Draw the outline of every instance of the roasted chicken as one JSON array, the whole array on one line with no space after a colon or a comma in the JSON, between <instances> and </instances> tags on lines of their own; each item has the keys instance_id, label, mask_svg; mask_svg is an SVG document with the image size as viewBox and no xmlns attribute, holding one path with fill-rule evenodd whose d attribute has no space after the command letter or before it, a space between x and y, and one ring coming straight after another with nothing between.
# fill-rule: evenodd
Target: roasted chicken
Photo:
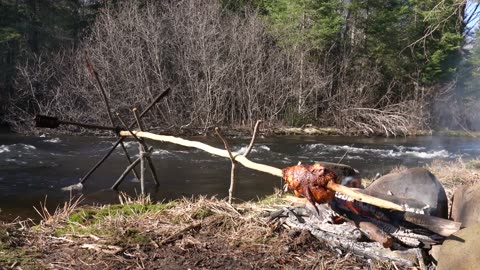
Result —
<instances>
[{"instance_id":1,"label":"roasted chicken","mask_svg":"<svg viewBox=\"0 0 480 270\"><path fill-rule=\"evenodd\" d=\"M327 189L328 182L332 181L338 184L340 183L340 179L334 171L326 168L319 163L311 165L305 164L296 165L282 169L282 176L286 183L284 187L284 191L293 190L297 197L305 197L315 208L318 212L318 210L314 203L325 203L333 199L335 195L335 191Z\"/></svg>"}]
</instances>

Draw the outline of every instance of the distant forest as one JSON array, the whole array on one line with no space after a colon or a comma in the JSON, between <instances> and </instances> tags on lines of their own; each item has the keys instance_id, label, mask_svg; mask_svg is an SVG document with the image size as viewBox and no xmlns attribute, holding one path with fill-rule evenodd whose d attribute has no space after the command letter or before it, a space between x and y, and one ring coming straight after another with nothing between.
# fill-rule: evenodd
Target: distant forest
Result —
<instances>
[{"instance_id":1,"label":"distant forest","mask_svg":"<svg viewBox=\"0 0 480 270\"><path fill-rule=\"evenodd\" d=\"M413 130L446 128L480 130L480 45L475 40L473 23L477 17L477 3L460 0L182 0L159 1L39 0L0 0L0 120L15 130L27 132L32 128L31 118L37 113L58 116L62 119L109 125L108 119L95 81L87 71L85 57L89 58L98 72L114 110L127 117L132 106L144 107L159 93L168 88L172 89L170 96L158 104L146 121L151 126L176 129L196 128L206 131L215 126L243 127L250 126L261 119L270 127L311 125L361 131L365 134L403 135Z\"/></svg>"}]
</instances>

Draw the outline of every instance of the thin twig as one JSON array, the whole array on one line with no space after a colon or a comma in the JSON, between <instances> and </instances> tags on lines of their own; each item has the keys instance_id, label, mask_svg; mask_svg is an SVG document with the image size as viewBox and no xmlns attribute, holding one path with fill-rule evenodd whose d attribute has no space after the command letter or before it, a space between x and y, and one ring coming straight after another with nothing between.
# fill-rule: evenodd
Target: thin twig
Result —
<instances>
[{"instance_id":1,"label":"thin twig","mask_svg":"<svg viewBox=\"0 0 480 270\"><path fill-rule=\"evenodd\" d=\"M227 151L229 155L231 161L233 162L235 161L235 157L233 156L231 148L229 144L220 132L220 130L217 126L215 129L215 131L217 135L222 141L224 144L225 148Z\"/></svg>"},{"instance_id":2,"label":"thin twig","mask_svg":"<svg viewBox=\"0 0 480 270\"><path fill-rule=\"evenodd\" d=\"M243 156L247 157L253 148L253 147L256 137L259 126L262 122L262 120L257 120L256 124L255 125L251 140L249 145L247 149L243 155Z\"/></svg>"},{"instance_id":3,"label":"thin twig","mask_svg":"<svg viewBox=\"0 0 480 270\"><path fill-rule=\"evenodd\" d=\"M347 154L350 150L351 149L347 149L343 156L341 158L337 163L338 164L340 164L346 156ZM354 144L350 145L350 147L354 146L352 145Z\"/></svg>"},{"instance_id":4,"label":"thin twig","mask_svg":"<svg viewBox=\"0 0 480 270\"><path fill-rule=\"evenodd\" d=\"M159 186L159 182L155 167L153 161L152 161L150 156L146 156L146 158L148 162L149 168L153 178L156 184L156 186ZM141 131L145 131L145 129L142 120L141 122L141 117L139 116L137 108L133 108L132 111L133 113L138 126ZM147 146L146 142L143 139L142 138L143 144L146 148Z\"/></svg>"},{"instance_id":5,"label":"thin twig","mask_svg":"<svg viewBox=\"0 0 480 270\"><path fill-rule=\"evenodd\" d=\"M232 160L231 163L231 174L229 190L228 189L229 194L228 203L231 204L232 202L233 195L235 190L235 174L236 164L235 160Z\"/></svg>"},{"instance_id":6,"label":"thin twig","mask_svg":"<svg viewBox=\"0 0 480 270\"><path fill-rule=\"evenodd\" d=\"M138 126L141 131L146 131L143 123L140 116L139 117L138 111L136 107L135 107L131 109L133 110L132 111L134 115L136 122Z\"/></svg>"},{"instance_id":7,"label":"thin twig","mask_svg":"<svg viewBox=\"0 0 480 270\"><path fill-rule=\"evenodd\" d=\"M196 223L194 223L189 225L182 229L174 233L159 243L158 244L160 247L166 244L168 244L174 242L176 238L177 238L186 232L193 229L197 229L201 227L202 223L200 222Z\"/></svg>"}]
</instances>

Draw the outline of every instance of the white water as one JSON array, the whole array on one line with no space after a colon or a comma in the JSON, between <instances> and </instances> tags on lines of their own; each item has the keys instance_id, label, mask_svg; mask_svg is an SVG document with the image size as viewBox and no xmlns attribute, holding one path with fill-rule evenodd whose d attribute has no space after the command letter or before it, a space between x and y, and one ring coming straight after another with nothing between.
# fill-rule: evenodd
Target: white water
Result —
<instances>
[{"instance_id":1,"label":"white water","mask_svg":"<svg viewBox=\"0 0 480 270\"><path fill-rule=\"evenodd\" d=\"M346 159L363 159L362 155L374 155L385 158L403 158L414 157L422 159L449 158L456 158L460 156L452 153L444 149L440 150L429 150L425 147L412 147L398 146L394 145L392 149L385 149L369 147L356 147L345 145L328 145L320 143L312 144L302 146L304 154L314 152L320 155L324 155L330 153L342 153Z\"/></svg>"}]
</instances>

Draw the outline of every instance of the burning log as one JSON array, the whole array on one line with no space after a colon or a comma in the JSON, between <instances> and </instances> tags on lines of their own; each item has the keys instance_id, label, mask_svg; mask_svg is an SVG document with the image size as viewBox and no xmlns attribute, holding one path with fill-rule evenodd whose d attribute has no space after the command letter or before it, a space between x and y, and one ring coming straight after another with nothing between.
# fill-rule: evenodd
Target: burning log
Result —
<instances>
[{"instance_id":1,"label":"burning log","mask_svg":"<svg viewBox=\"0 0 480 270\"><path fill-rule=\"evenodd\" d=\"M403 245L413 247L427 246L438 243L444 240L444 237L429 230L423 228L419 228L419 225L406 221L400 216L397 213L384 211L383 209L345 199L344 196L338 195L330 203L331 208L338 214L356 224L363 222L370 223L384 233L389 236L395 241ZM374 234L373 237L368 238L383 244L385 243L385 236L381 237Z\"/></svg>"},{"instance_id":2,"label":"burning log","mask_svg":"<svg viewBox=\"0 0 480 270\"><path fill-rule=\"evenodd\" d=\"M330 201L330 204L333 209L342 214L349 213L349 215L355 214L365 218L369 218L385 222L396 225L399 224L407 228L413 225L422 227L442 236L448 236L460 229L461 223L432 216L421 214L419 214L422 210L413 208L407 205L407 208L414 212L389 211L384 209L348 198L347 196L337 195L334 200ZM401 202L402 198L395 198L396 201ZM404 200L405 203L412 200ZM351 217L350 217L352 219L356 219Z\"/></svg>"},{"instance_id":3,"label":"burning log","mask_svg":"<svg viewBox=\"0 0 480 270\"><path fill-rule=\"evenodd\" d=\"M391 235L382 230L372 222L370 220L363 218L359 216L355 216L355 218L353 221L358 228L365 234L366 234L368 238L379 243L385 248L390 248L393 244L394 241Z\"/></svg>"}]
</instances>

